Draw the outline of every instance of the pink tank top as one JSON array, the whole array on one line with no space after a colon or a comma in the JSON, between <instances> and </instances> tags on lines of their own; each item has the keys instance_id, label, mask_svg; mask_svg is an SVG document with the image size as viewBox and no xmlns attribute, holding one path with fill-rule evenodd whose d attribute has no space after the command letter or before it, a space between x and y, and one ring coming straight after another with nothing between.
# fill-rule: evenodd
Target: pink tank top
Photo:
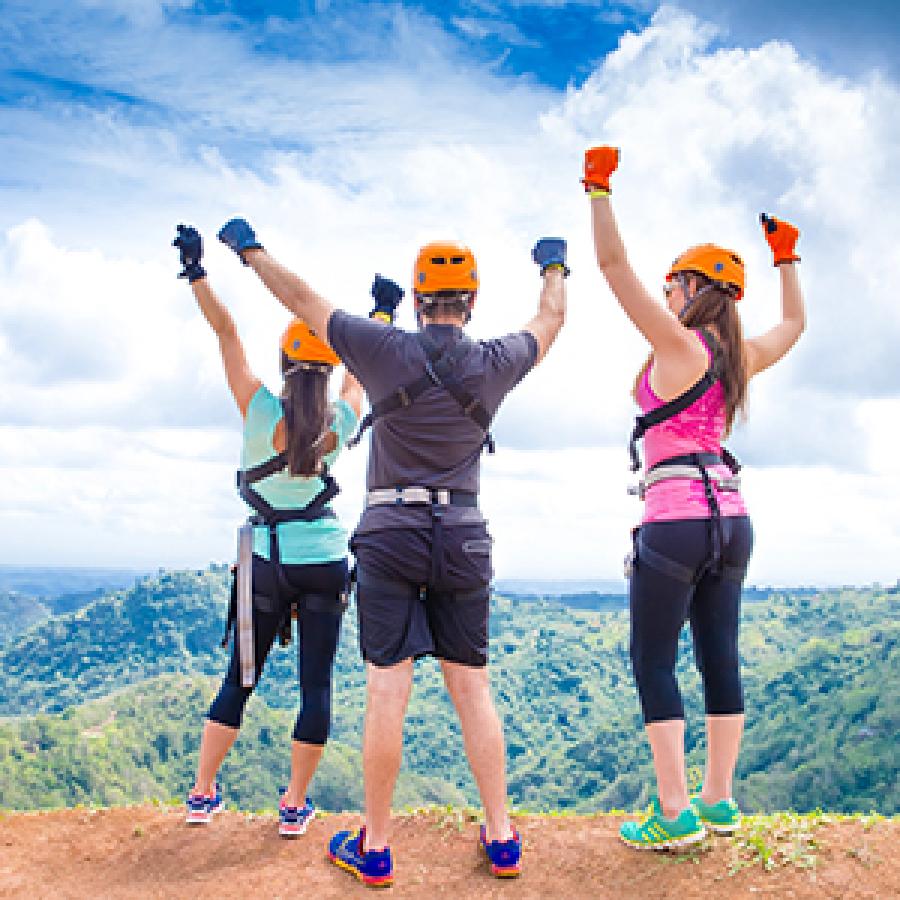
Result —
<instances>
[{"instance_id":1,"label":"pink tank top","mask_svg":"<svg viewBox=\"0 0 900 900\"><path fill-rule=\"evenodd\" d=\"M648 430L643 439L643 451L645 471L661 460L675 456L697 452L719 453L725 429L725 414L724 391L718 382L688 408ZM673 479L660 482L650 487L646 494L643 522L706 518L710 517L710 509L705 497L701 480ZM650 366L642 377L637 390L637 402L644 414L665 404L653 391L650 385ZM748 514L740 492L716 490L722 516L739 516ZM720 465L709 469L726 477L731 474L726 465ZM707 352L712 360L712 350L707 345Z\"/></svg>"}]
</instances>

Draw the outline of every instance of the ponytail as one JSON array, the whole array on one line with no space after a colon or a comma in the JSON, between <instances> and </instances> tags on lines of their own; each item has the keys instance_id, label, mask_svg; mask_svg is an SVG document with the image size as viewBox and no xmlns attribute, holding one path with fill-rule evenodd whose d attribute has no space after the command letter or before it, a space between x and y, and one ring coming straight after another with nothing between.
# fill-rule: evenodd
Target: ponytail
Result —
<instances>
[{"instance_id":1,"label":"ponytail","mask_svg":"<svg viewBox=\"0 0 900 900\"><path fill-rule=\"evenodd\" d=\"M683 317L682 324L688 329L698 329L709 326L714 326L721 355L719 371L719 381L723 387L726 417L725 435L730 433L736 416L745 412L748 377L741 322L737 310L734 296L728 289L711 280L701 273L689 272L690 276L696 280L695 295L703 288L710 287L690 305ZM633 394L636 398L641 380L651 364L653 357L652 352L641 368L634 383Z\"/></svg>"},{"instance_id":2,"label":"ponytail","mask_svg":"<svg viewBox=\"0 0 900 900\"><path fill-rule=\"evenodd\" d=\"M328 386L331 367L312 364L297 364L282 354L282 366L284 381L282 399L285 427L285 450L287 457L289 474L293 476L313 476L321 473L322 461L326 451L329 421Z\"/></svg>"}]
</instances>

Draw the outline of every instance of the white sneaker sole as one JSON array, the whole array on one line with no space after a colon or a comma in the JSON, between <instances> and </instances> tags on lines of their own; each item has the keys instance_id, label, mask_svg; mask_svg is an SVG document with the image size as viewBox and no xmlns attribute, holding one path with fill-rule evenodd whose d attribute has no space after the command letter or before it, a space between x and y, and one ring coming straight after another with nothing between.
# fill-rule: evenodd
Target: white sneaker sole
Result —
<instances>
[{"instance_id":1,"label":"white sneaker sole","mask_svg":"<svg viewBox=\"0 0 900 900\"><path fill-rule=\"evenodd\" d=\"M740 828L741 821L739 818L738 821L729 825L724 825L716 824L706 821L703 823L706 828L707 829L719 835L731 835Z\"/></svg>"},{"instance_id":2,"label":"white sneaker sole","mask_svg":"<svg viewBox=\"0 0 900 900\"><path fill-rule=\"evenodd\" d=\"M683 837L671 839L652 844L639 843L630 841L620 834L620 838L625 845L633 849L640 850L669 850L693 845L702 842L706 836L705 828L694 834Z\"/></svg>"},{"instance_id":3,"label":"white sneaker sole","mask_svg":"<svg viewBox=\"0 0 900 900\"><path fill-rule=\"evenodd\" d=\"M305 834L310 823L315 817L315 809L302 823L286 825L279 822L279 835L286 838L292 838L301 836Z\"/></svg>"},{"instance_id":4,"label":"white sneaker sole","mask_svg":"<svg viewBox=\"0 0 900 900\"><path fill-rule=\"evenodd\" d=\"M211 823L213 816L222 811L223 807L221 802L216 808L201 812L187 812L185 820L186 824L191 825L207 825Z\"/></svg>"},{"instance_id":5,"label":"white sneaker sole","mask_svg":"<svg viewBox=\"0 0 900 900\"><path fill-rule=\"evenodd\" d=\"M211 823L211 815L206 813L201 814L189 813L185 819L186 824L194 826L207 825Z\"/></svg>"}]
</instances>

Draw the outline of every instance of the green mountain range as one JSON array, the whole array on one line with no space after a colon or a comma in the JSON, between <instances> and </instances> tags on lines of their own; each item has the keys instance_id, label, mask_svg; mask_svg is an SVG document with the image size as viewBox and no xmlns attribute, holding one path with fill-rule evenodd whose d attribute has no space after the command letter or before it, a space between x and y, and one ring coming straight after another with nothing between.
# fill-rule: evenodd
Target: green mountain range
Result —
<instances>
[{"instance_id":1,"label":"green mountain range","mask_svg":"<svg viewBox=\"0 0 900 900\"><path fill-rule=\"evenodd\" d=\"M227 665L227 651L220 648L229 575L224 565L201 572L168 572L98 598L81 608L37 622L0 649L0 753L0 807L17 808L181 796L190 783L203 714ZM747 810L826 808L847 811L900 812L897 741L900 718L900 598L895 588L830 591L774 592L745 605L741 635L748 723L735 792ZM628 660L628 624L625 610L572 608L562 601L496 596L492 604L492 683L507 737L510 792L515 805L531 809L595 810L641 806L652 789L652 772ZM245 728L221 775L228 797L247 809L274 804L275 786L285 782L289 739L299 693L294 680L296 644L272 653L258 693L249 706ZM397 803L477 802L457 723L434 662L420 661L404 741L404 769L410 776L398 790ZM315 786L319 803L328 809L360 805L359 761L365 676L357 648L353 610L345 619L335 673L333 740ZM689 763L702 763L702 703L688 638L684 635L678 671L688 713Z\"/></svg>"}]
</instances>

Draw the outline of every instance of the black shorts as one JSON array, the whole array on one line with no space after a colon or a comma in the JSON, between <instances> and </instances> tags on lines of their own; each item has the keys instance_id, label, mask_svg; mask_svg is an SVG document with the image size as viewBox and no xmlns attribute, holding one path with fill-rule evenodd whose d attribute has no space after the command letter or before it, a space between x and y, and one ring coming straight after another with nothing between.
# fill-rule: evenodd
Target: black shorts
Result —
<instances>
[{"instance_id":1,"label":"black shorts","mask_svg":"<svg viewBox=\"0 0 900 900\"><path fill-rule=\"evenodd\" d=\"M444 526L443 540L445 580L439 585L430 584L432 532L427 528L385 530L354 535L351 546L357 560L358 570L356 594L360 644L363 659L377 666L390 666L409 658L415 659L428 655L474 667L484 667L488 660L488 631L491 571L491 539L484 524Z\"/></svg>"}]
</instances>

